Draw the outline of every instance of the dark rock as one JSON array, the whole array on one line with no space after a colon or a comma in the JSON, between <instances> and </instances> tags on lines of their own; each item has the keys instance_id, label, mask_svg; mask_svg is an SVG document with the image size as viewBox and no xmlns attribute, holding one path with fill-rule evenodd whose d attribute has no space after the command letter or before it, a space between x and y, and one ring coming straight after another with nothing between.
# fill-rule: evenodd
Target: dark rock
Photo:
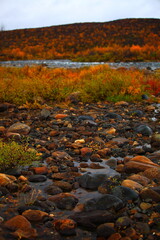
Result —
<instances>
[{"instance_id":1,"label":"dark rock","mask_svg":"<svg viewBox=\"0 0 160 240\"><path fill-rule=\"evenodd\" d=\"M124 217L120 217L116 220L116 224L115 222L117 228L124 229L130 226L132 222L130 218L126 216L122 216Z\"/></svg>"},{"instance_id":2,"label":"dark rock","mask_svg":"<svg viewBox=\"0 0 160 240\"><path fill-rule=\"evenodd\" d=\"M61 219L57 220L54 222L55 228L60 234L67 236L75 235L76 233L76 229L77 225L75 221L71 219Z\"/></svg>"},{"instance_id":3,"label":"dark rock","mask_svg":"<svg viewBox=\"0 0 160 240\"><path fill-rule=\"evenodd\" d=\"M15 123L9 127L8 132L16 133L23 134L27 135L30 131L31 129L29 126L23 123L18 122L16 123Z\"/></svg>"},{"instance_id":4,"label":"dark rock","mask_svg":"<svg viewBox=\"0 0 160 240\"><path fill-rule=\"evenodd\" d=\"M7 185L7 189L10 190L8 191L13 193L18 191L18 184L14 183L10 183Z\"/></svg>"},{"instance_id":5,"label":"dark rock","mask_svg":"<svg viewBox=\"0 0 160 240\"><path fill-rule=\"evenodd\" d=\"M48 213L45 212L40 210L36 210L28 209L29 210L25 210L22 214L22 216L23 216L31 222L37 222L41 221L42 222L47 216L48 218Z\"/></svg>"},{"instance_id":6,"label":"dark rock","mask_svg":"<svg viewBox=\"0 0 160 240\"><path fill-rule=\"evenodd\" d=\"M109 113L105 115L105 118L115 119L120 120L124 119L118 114L114 113Z\"/></svg>"},{"instance_id":7,"label":"dark rock","mask_svg":"<svg viewBox=\"0 0 160 240\"><path fill-rule=\"evenodd\" d=\"M51 114L51 113L48 109L44 108L44 110L43 108L40 114L41 114L41 119L47 119Z\"/></svg>"},{"instance_id":8,"label":"dark rock","mask_svg":"<svg viewBox=\"0 0 160 240\"><path fill-rule=\"evenodd\" d=\"M129 200L133 200L131 201L137 200L139 196L138 193L130 188L123 186L117 186L113 188L111 192L112 194L120 199L124 202L128 201Z\"/></svg>"},{"instance_id":9,"label":"dark rock","mask_svg":"<svg viewBox=\"0 0 160 240\"><path fill-rule=\"evenodd\" d=\"M106 165L110 166L110 168L115 169L117 166L117 160L115 159L110 159L106 161Z\"/></svg>"},{"instance_id":10,"label":"dark rock","mask_svg":"<svg viewBox=\"0 0 160 240\"><path fill-rule=\"evenodd\" d=\"M91 161L94 162L102 162L101 157L97 154L92 154L90 158Z\"/></svg>"},{"instance_id":11,"label":"dark rock","mask_svg":"<svg viewBox=\"0 0 160 240\"><path fill-rule=\"evenodd\" d=\"M118 175L120 174L115 171L111 169L107 169L106 168L105 173L87 173L79 177L79 183L81 187L92 190L97 190L98 188L107 178L113 176L111 177L120 176Z\"/></svg>"},{"instance_id":12,"label":"dark rock","mask_svg":"<svg viewBox=\"0 0 160 240\"><path fill-rule=\"evenodd\" d=\"M62 191L59 187L52 185L51 185L47 187L43 190L48 194L51 195L55 195L61 193L62 193Z\"/></svg>"},{"instance_id":13,"label":"dark rock","mask_svg":"<svg viewBox=\"0 0 160 240\"><path fill-rule=\"evenodd\" d=\"M151 141L152 148L153 147L160 147L160 133L156 133L152 136Z\"/></svg>"},{"instance_id":14,"label":"dark rock","mask_svg":"<svg viewBox=\"0 0 160 240\"><path fill-rule=\"evenodd\" d=\"M146 200L151 200L157 202L157 203L160 202L160 194L150 188L145 187L147 188L142 189L140 193L140 195L141 199Z\"/></svg>"},{"instance_id":15,"label":"dark rock","mask_svg":"<svg viewBox=\"0 0 160 240\"><path fill-rule=\"evenodd\" d=\"M143 100L148 100L150 98L145 94L144 94L141 96Z\"/></svg>"},{"instance_id":16,"label":"dark rock","mask_svg":"<svg viewBox=\"0 0 160 240\"><path fill-rule=\"evenodd\" d=\"M84 207L85 211L101 210L105 210L113 208L116 210L118 210L125 206L124 205L122 201L122 200L117 197L113 195L107 194L105 194L99 197L95 198L93 198L85 201L87 202L84 203Z\"/></svg>"},{"instance_id":17,"label":"dark rock","mask_svg":"<svg viewBox=\"0 0 160 240\"><path fill-rule=\"evenodd\" d=\"M151 187L151 189L159 194L160 194L160 186L155 186L157 187Z\"/></svg>"},{"instance_id":18,"label":"dark rock","mask_svg":"<svg viewBox=\"0 0 160 240\"><path fill-rule=\"evenodd\" d=\"M92 116L82 115L78 117L78 119L79 121L88 120L94 121L94 118Z\"/></svg>"},{"instance_id":19,"label":"dark rock","mask_svg":"<svg viewBox=\"0 0 160 240\"><path fill-rule=\"evenodd\" d=\"M70 210L74 208L78 202L78 200L74 195L67 193L62 193L58 194L49 198L49 200L55 203L57 207L57 208L62 209Z\"/></svg>"},{"instance_id":20,"label":"dark rock","mask_svg":"<svg viewBox=\"0 0 160 240\"><path fill-rule=\"evenodd\" d=\"M72 186L69 182L61 181L58 181L54 182L55 186L60 187L58 188L62 189L63 192L70 192L72 190Z\"/></svg>"},{"instance_id":21,"label":"dark rock","mask_svg":"<svg viewBox=\"0 0 160 240\"><path fill-rule=\"evenodd\" d=\"M145 114L140 110L135 110L130 113L133 117L134 116L141 117Z\"/></svg>"},{"instance_id":22,"label":"dark rock","mask_svg":"<svg viewBox=\"0 0 160 240\"><path fill-rule=\"evenodd\" d=\"M4 112L8 110L8 105L6 104L0 104L0 112Z\"/></svg>"},{"instance_id":23,"label":"dark rock","mask_svg":"<svg viewBox=\"0 0 160 240\"><path fill-rule=\"evenodd\" d=\"M55 208L55 204L51 201L47 200L43 201L36 200L34 203L34 207L35 206L39 208L39 210L44 211L49 213L50 212L54 210Z\"/></svg>"},{"instance_id":24,"label":"dark rock","mask_svg":"<svg viewBox=\"0 0 160 240\"><path fill-rule=\"evenodd\" d=\"M113 228L106 223L103 223L105 224L101 224L100 227L99 225L96 231L97 232L97 236L100 237L107 238L111 235L115 233L115 232L114 228Z\"/></svg>"},{"instance_id":25,"label":"dark rock","mask_svg":"<svg viewBox=\"0 0 160 240\"><path fill-rule=\"evenodd\" d=\"M107 211L103 210L94 210L96 211L83 212L79 212L74 214L69 217L78 223L77 224L91 230L93 230L95 229L97 225L104 223L110 222L114 222L115 220L115 215Z\"/></svg>"},{"instance_id":26,"label":"dark rock","mask_svg":"<svg viewBox=\"0 0 160 240\"><path fill-rule=\"evenodd\" d=\"M36 206L32 205L27 205L29 206L25 205L23 206L18 207L17 211L18 211L19 214L21 214L25 211L30 209L33 210L42 210L42 209Z\"/></svg>"},{"instance_id":27,"label":"dark rock","mask_svg":"<svg viewBox=\"0 0 160 240\"><path fill-rule=\"evenodd\" d=\"M137 231L141 233L142 234L149 234L150 232L150 228L148 224L146 223L141 222L137 222L136 225L136 227Z\"/></svg>"},{"instance_id":28,"label":"dark rock","mask_svg":"<svg viewBox=\"0 0 160 240\"><path fill-rule=\"evenodd\" d=\"M140 125L136 127L135 130L137 133L140 133L145 136L151 136L153 133L152 129L148 126L146 125Z\"/></svg>"},{"instance_id":29,"label":"dark rock","mask_svg":"<svg viewBox=\"0 0 160 240\"><path fill-rule=\"evenodd\" d=\"M7 188L5 187L1 187L0 185L0 188L1 196L5 196L9 194L9 192Z\"/></svg>"},{"instance_id":30,"label":"dark rock","mask_svg":"<svg viewBox=\"0 0 160 240\"><path fill-rule=\"evenodd\" d=\"M153 210L156 212L158 212L160 215L160 204L159 204L155 206Z\"/></svg>"},{"instance_id":31,"label":"dark rock","mask_svg":"<svg viewBox=\"0 0 160 240\"><path fill-rule=\"evenodd\" d=\"M47 180L47 177L44 175L33 175L29 176L28 180L31 182L43 182Z\"/></svg>"},{"instance_id":32,"label":"dark rock","mask_svg":"<svg viewBox=\"0 0 160 240\"><path fill-rule=\"evenodd\" d=\"M85 120L84 123L85 125L94 126L98 126L98 124L92 120Z\"/></svg>"},{"instance_id":33,"label":"dark rock","mask_svg":"<svg viewBox=\"0 0 160 240\"><path fill-rule=\"evenodd\" d=\"M12 175L16 177L19 177L21 174L21 169L17 168L12 168L8 170L7 169L6 174Z\"/></svg>"},{"instance_id":34,"label":"dark rock","mask_svg":"<svg viewBox=\"0 0 160 240\"><path fill-rule=\"evenodd\" d=\"M110 177L103 182L98 188L98 191L103 194L108 194L108 193L110 194L112 189L116 186L120 185L121 184L121 180L120 176L115 177L117 176L113 177Z\"/></svg>"},{"instance_id":35,"label":"dark rock","mask_svg":"<svg viewBox=\"0 0 160 240\"><path fill-rule=\"evenodd\" d=\"M78 103L80 100L81 93L78 91L76 92L74 92L69 95L66 97L66 101L69 101L74 104Z\"/></svg>"}]
</instances>

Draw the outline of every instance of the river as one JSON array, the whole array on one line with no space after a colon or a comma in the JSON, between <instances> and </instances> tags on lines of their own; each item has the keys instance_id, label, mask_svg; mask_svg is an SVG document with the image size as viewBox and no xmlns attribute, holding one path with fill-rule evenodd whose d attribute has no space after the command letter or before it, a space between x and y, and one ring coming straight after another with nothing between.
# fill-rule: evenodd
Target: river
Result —
<instances>
[{"instance_id":1,"label":"river","mask_svg":"<svg viewBox=\"0 0 160 240\"><path fill-rule=\"evenodd\" d=\"M144 69L148 68L152 70L156 70L156 69L160 68L160 62L120 62L116 63L110 62L73 62L70 60L23 60L24 61L20 60L16 61L0 61L0 66L7 66L22 67L28 65L28 66L37 65L43 65L52 68L79 68L87 66L92 66L102 64L106 64L113 68L117 68L122 67L129 68L134 67L140 69Z\"/></svg>"}]
</instances>

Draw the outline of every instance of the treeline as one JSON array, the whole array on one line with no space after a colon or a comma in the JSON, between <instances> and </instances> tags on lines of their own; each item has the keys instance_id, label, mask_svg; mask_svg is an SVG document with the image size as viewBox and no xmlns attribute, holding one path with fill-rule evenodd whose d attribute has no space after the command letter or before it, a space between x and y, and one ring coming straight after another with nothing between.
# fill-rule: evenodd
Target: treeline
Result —
<instances>
[{"instance_id":1,"label":"treeline","mask_svg":"<svg viewBox=\"0 0 160 240\"><path fill-rule=\"evenodd\" d=\"M29 29L24 29L9 31L0 31L0 60L48 59L68 59L80 61L156 61L160 60L160 19L125 19L102 23L83 23L64 25L41 28Z\"/></svg>"}]
</instances>

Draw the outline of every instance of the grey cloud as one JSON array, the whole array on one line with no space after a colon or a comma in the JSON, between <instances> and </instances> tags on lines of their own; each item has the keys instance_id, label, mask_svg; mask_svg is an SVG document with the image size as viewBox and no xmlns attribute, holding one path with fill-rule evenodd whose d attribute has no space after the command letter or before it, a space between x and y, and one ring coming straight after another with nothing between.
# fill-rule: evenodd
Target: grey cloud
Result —
<instances>
[{"instance_id":1,"label":"grey cloud","mask_svg":"<svg viewBox=\"0 0 160 240\"><path fill-rule=\"evenodd\" d=\"M160 0L121 0L56 0L0 0L0 5L1 9L0 14L0 25L4 24L6 29L25 28L48 26L55 25L78 22L87 22L108 21L117 19L122 18L132 18L136 17L149 18L160 18L159 8L160 10Z\"/></svg>"}]
</instances>

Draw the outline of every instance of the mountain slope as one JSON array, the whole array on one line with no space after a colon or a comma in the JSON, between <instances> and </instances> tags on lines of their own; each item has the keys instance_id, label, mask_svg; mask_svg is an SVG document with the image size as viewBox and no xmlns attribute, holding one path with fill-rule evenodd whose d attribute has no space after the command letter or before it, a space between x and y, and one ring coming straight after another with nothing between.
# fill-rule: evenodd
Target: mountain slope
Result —
<instances>
[{"instance_id":1,"label":"mountain slope","mask_svg":"<svg viewBox=\"0 0 160 240\"><path fill-rule=\"evenodd\" d=\"M87 56L95 58L95 56L103 58L104 54L113 52L114 48L125 50L127 55L127 46L129 50L134 45L141 47L137 51L148 51L152 46L152 55L156 55L159 54L160 37L160 19L124 19L102 23L80 23L31 29L24 29L9 31L0 31L0 40L1 60L14 59L40 59L45 58L49 59L62 58L68 58L72 59L82 57L87 60ZM158 61L159 55L153 57ZM112 58L112 54L105 56ZM130 54L135 56L135 49L133 49L134 54ZM130 58L134 58L131 55Z\"/></svg>"}]
</instances>

